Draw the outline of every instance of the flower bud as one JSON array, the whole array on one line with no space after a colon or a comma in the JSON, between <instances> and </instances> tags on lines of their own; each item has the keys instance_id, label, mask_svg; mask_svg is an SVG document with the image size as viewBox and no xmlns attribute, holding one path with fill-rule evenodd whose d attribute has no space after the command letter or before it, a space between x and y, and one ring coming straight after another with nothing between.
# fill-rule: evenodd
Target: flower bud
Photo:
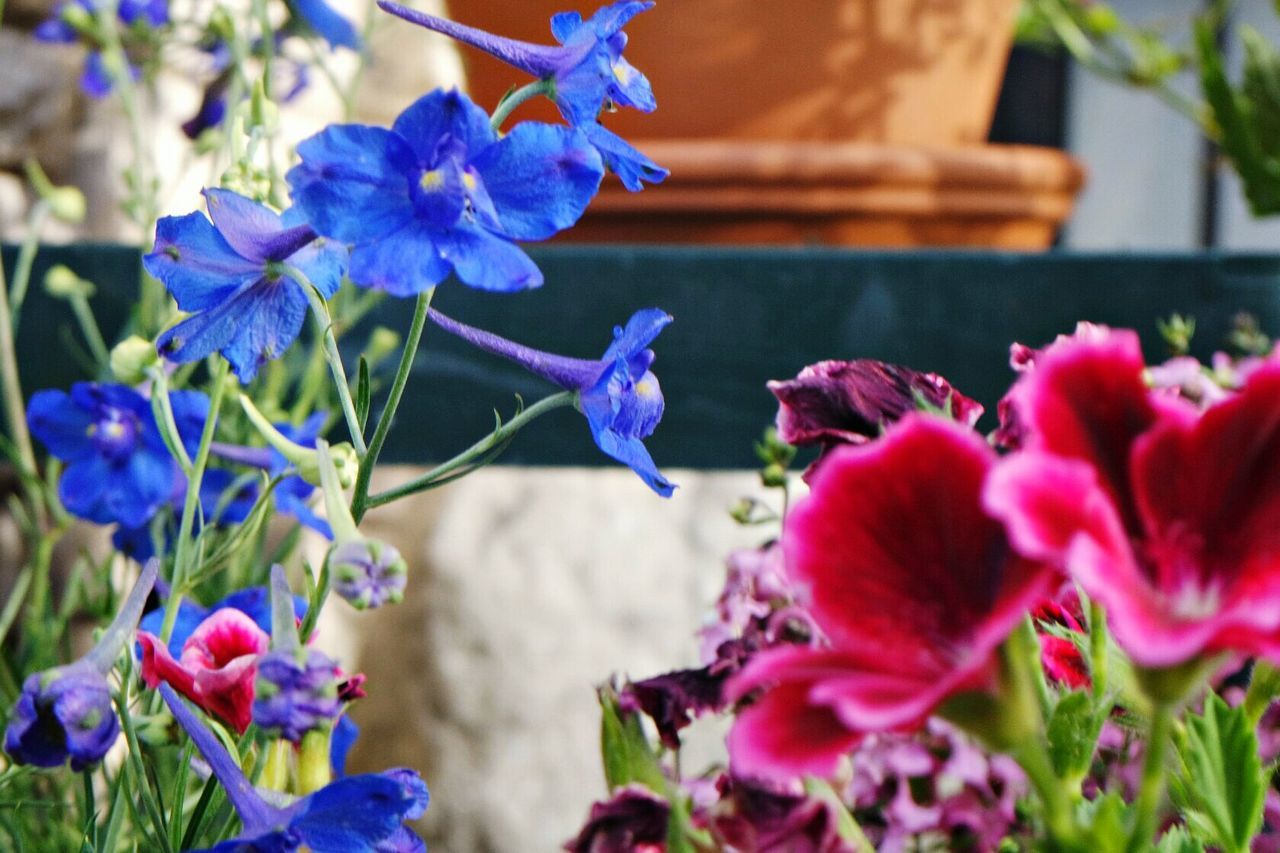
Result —
<instances>
[{"instance_id":1,"label":"flower bud","mask_svg":"<svg viewBox=\"0 0 1280 853\"><path fill-rule=\"evenodd\" d=\"M300 648L296 650L278 649L269 652L258 660L253 707L253 719L256 724L294 743L299 743L307 732L327 726L341 714L342 703L338 695L338 667L335 661L316 649Z\"/></svg>"},{"instance_id":2,"label":"flower bud","mask_svg":"<svg viewBox=\"0 0 1280 853\"><path fill-rule=\"evenodd\" d=\"M57 218L71 224L77 224L84 221L87 211L87 204L83 193L74 186L55 186L50 180L38 163L33 158L25 163L26 175L36 193L43 202L48 205L49 211Z\"/></svg>"},{"instance_id":3,"label":"flower bud","mask_svg":"<svg viewBox=\"0 0 1280 853\"><path fill-rule=\"evenodd\" d=\"M61 299L68 299L79 296L87 298L93 296L94 288L92 284L76 275L71 269L64 265L59 264L50 268L47 272L44 279L44 288L49 295Z\"/></svg>"},{"instance_id":4,"label":"flower bud","mask_svg":"<svg viewBox=\"0 0 1280 853\"><path fill-rule=\"evenodd\" d=\"M347 441L339 444L331 445L329 450L342 489L350 488L354 484L359 466L359 458L351 444ZM294 461L300 476L307 482L316 486L322 486L318 454L314 450L306 449L306 455Z\"/></svg>"},{"instance_id":5,"label":"flower bud","mask_svg":"<svg viewBox=\"0 0 1280 853\"><path fill-rule=\"evenodd\" d=\"M330 576L333 590L357 609L377 608L386 603L396 604L402 601L407 580L407 563L393 545L371 539L357 539L334 544L328 555Z\"/></svg>"},{"instance_id":6,"label":"flower bud","mask_svg":"<svg viewBox=\"0 0 1280 853\"><path fill-rule=\"evenodd\" d=\"M75 664L33 674L26 679L5 733L4 749L17 763L43 767L57 767L70 758L72 769L78 771L98 762L106 755L120 733L120 726L112 704L110 685L102 673L87 664Z\"/></svg>"},{"instance_id":7,"label":"flower bud","mask_svg":"<svg viewBox=\"0 0 1280 853\"><path fill-rule=\"evenodd\" d=\"M364 354L371 367L377 364L401 348L402 341L401 335L393 330L383 326L378 326L371 333L365 348Z\"/></svg>"},{"instance_id":8,"label":"flower bud","mask_svg":"<svg viewBox=\"0 0 1280 853\"><path fill-rule=\"evenodd\" d=\"M147 369L158 362L159 358L154 342L137 335L133 335L120 342L110 352L110 365L112 373L119 382L129 385L137 385L146 379Z\"/></svg>"}]
</instances>

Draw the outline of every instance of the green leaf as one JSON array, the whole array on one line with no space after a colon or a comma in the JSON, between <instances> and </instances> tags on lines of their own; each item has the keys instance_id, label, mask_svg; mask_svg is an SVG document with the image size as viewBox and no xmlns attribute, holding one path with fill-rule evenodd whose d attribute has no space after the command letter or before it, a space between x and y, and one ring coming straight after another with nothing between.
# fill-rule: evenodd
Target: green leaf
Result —
<instances>
[{"instance_id":1,"label":"green leaf","mask_svg":"<svg viewBox=\"0 0 1280 853\"><path fill-rule=\"evenodd\" d=\"M362 431L366 428L371 404L371 388L369 364L365 356L361 355L359 359L356 396L354 403L357 419Z\"/></svg>"},{"instance_id":2,"label":"green leaf","mask_svg":"<svg viewBox=\"0 0 1280 853\"><path fill-rule=\"evenodd\" d=\"M1231 708L1215 693L1209 693L1203 714L1187 716L1185 739L1179 749L1180 770L1171 780L1171 793L1184 815L1187 827L1197 838L1228 853L1247 853L1251 838L1261 827L1265 795L1269 781L1259 757L1257 739L1243 707Z\"/></svg>"},{"instance_id":3,"label":"green leaf","mask_svg":"<svg viewBox=\"0 0 1280 853\"><path fill-rule=\"evenodd\" d=\"M1113 792L1098 797L1092 801L1084 800L1077 806L1077 819L1081 826L1085 828L1088 844L1087 849L1094 853L1125 853L1128 836L1126 816L1129 808L1119 794Z\"/></svg>"},{"instance_id":4,"label":"green leaf","mask_svg":"<svg viewBox=\"0 0 1280 853\"><path fill-rule=\"evenodd\" d=\"M1188 833L1185 828L1176 826L1171 828L1161 837L1156 845L1156 853L1204 853L1204 845Z\"/></svg>"},{"instance_id":5,"label":"green leaf","mask_svg":"<svg viewBox=\"0 0 1280 853\"><path fill-rule=\"evenodd\" d=\"M660 795L666 795L666 782L657 754L645 734L638 715L621 712L616 691L609 685L600 688L598 694L602 712L601 742L607 786L611 792L621 786L637 782Z\"/></svg>"},{"instance_id":6,"label":"green leaf","mask_svg":"<svg viewBox=\"0 0 1280 853\"><path fill-rule=\"evenodd\" d=\"M1050 754L1056 774L1076 785L1085 777L1091 765L1097 740L1104 718L1095 712L1094 703L1090 693L1083 691L1073 691L1062 696L1055 705L1048 724L1047 735L1049 742Z\"/></svg>"}]
</instances>

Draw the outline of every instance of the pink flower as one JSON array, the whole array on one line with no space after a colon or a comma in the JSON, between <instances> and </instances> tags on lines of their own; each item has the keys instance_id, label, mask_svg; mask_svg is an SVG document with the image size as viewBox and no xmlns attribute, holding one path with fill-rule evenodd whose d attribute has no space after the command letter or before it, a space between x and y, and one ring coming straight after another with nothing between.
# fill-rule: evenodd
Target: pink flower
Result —
<instances>
[{"instance_id":1,"label":"pink flower","mask_svg":"<svg viewBox=\"0 0 1280 853\"><path fill-rule=\"evenodd\" d=\"M248 615L234 608L220 608L212 613L197 627L186 641L179 659L175 660L156 636L148 632L139 632L138 639L143 651L142 676L148 687L155 688L162 680L205 710L217 716L243 734L251 722L258 657L268 650L271 638Z\"/></svg>"},{"instance_id":2,"label":"pink flower","mask_svg":"<svg viewBox=\"0 0 1280 853\"><path fill-rule=\"evenodd\" d=\"M1255 370L1239 392L1203 411L1180 397L1148 389L1143 380L1144 363L1135 333L1112 331L1086 340L1068 340L1051 346L1012 392L1020 421L1027 427L1024 449L1001 462L988 482L984 503L1004 521L1014 547L1029 557L1062 564L1094 599L1105 606L1116 640L1139 665L1150 668L1172 667L1206 654L1228 649L1280 659L1280 364L1272 363Z\"/></svg>"},{"instance_id":3,"label":"pink flower","mask_svg":"<svg viewBox=\"0 0 1280 853\"><path fill-rule=\"evenodd\" d=\"M1029 607L1048 595L1055 577L1047 567L1012 554L999 522L985 514L979 501L984 481L997 457L978 435L958 424L932 416L910 414L874 443L835 449L817 471L810 496L790 513L782 536L788 571L796 583L809 588L809 613L831 642L827 649L783 648L760 653L727 686L733 699L767 687L756 703L741 711L728 740L734 771L749 776L830 775L843 755L866 733L916 730L945 699L959 692L991 690L997 683L998 662L994 653Z\"/></svg>"}]
</instances>

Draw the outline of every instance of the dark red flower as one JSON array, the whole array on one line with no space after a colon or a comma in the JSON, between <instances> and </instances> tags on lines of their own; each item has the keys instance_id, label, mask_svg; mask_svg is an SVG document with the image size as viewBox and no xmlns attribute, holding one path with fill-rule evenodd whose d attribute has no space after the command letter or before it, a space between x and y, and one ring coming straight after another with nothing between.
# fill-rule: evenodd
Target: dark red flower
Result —
<instances>
[{"instance_id":1,"label":"dark red flower","mask_svg":"<svg viewBox=\"0 0 1280 853\"><path fill-rule=\"evenodd\" d=\"M798 446L821 444L825 447L841 444L860 443L879 436L883 428L918 409L918 399L935 408L948 410L955 419L972 426L984 411L980 404L958 392L942 377L874 360L863 359L850 361L824 361L805 367L793 380L768 382L768 388L780 402L776 425L781 441Z\"/></svg>"},{"instance_id":2,"label":"dark red flower","mask_svg":"<svg viewBox=\"0 0 1280 853\"><path fill-rule=\"evenodd\" d=\"M670 807L667 801L641 785L629 785L617 789L609 800L595 803L591 807L588 821L577 837L566 844L564 849L573 853L659 853L666 848Z\"/></svg>"},{"instance_id":3,"label":"dark red flower","mask_svg":"<svg viewBox=\"0 0 1280 853\"><path fill-rule=\"evenodd\" d=\"M959 692L994 689L998 679L997 648L1032 605L1048 595L1055 575L1043 564L1020 558L1009 549L1001 524L984 512L980 501L984 480L996 461L995 453L971 429L935 416L912 414L887 431L881 440L858 447L836 448L817 471L810 496L788 515L782 542L791 579L809 589L809 611L830 642L830 649L783 648L760 653L728 685L729 698L741 698L765 687L762 697L740 713L728 741L735 771L746 776L829 775L843 754L867 732L915 730L947 698Z\"/></svg>"}]
</instances>

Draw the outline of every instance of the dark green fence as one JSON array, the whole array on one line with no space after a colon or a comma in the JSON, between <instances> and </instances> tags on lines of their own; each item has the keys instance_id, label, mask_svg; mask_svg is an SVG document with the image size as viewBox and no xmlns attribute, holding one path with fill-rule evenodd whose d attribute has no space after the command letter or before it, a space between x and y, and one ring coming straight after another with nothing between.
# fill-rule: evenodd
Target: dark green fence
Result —
<instances>
[{"instance_id":1,"label":"dark green fence","mask_svg":"<svg viewBox=\"0 0 1280 853\"><path fill-rule=\"evenodd\" d=\"M1204 356L1221 344L1237 311L1252 312L1267 331L1280 331L1280 257L1196 255L1013 255L984 253L565 246L534 251L548 283L540 291L511 295L482 294L452 283L442 287L435 304L448 314L538 347L582 357L598 357L611 340L611 329L641 307L661 306L677 318L654 345L668 413L649 445L660 466L712 468L755 466L751 446L776 410L763 382L790 376L805 364L827 358L873 357L939 373L992 408L1012 377L1006 365L1009 342L1043 343L1082 319L1139 329L1152 359L1162 355L1154 320L1177 311L1197 318L1197 354ZM531 401L550 390L510 364L473 351L430 326L384 459L422 463L451 455L491 428L493 407L510 414L513 391ZM45 265L62 262L101 286L95 302L108 333L118 326L137 275L136 255L118 246L74 246L41 252L18 342L26 389L65 384L83 376L64 342L71 329L70 314L38 291ZM520 436L503 459L508 464L603 464L579 415L565 409L541 419ZM387 300L372 320L404 330L410 313L408 302Z\"/></svg>"}]
</instances>

